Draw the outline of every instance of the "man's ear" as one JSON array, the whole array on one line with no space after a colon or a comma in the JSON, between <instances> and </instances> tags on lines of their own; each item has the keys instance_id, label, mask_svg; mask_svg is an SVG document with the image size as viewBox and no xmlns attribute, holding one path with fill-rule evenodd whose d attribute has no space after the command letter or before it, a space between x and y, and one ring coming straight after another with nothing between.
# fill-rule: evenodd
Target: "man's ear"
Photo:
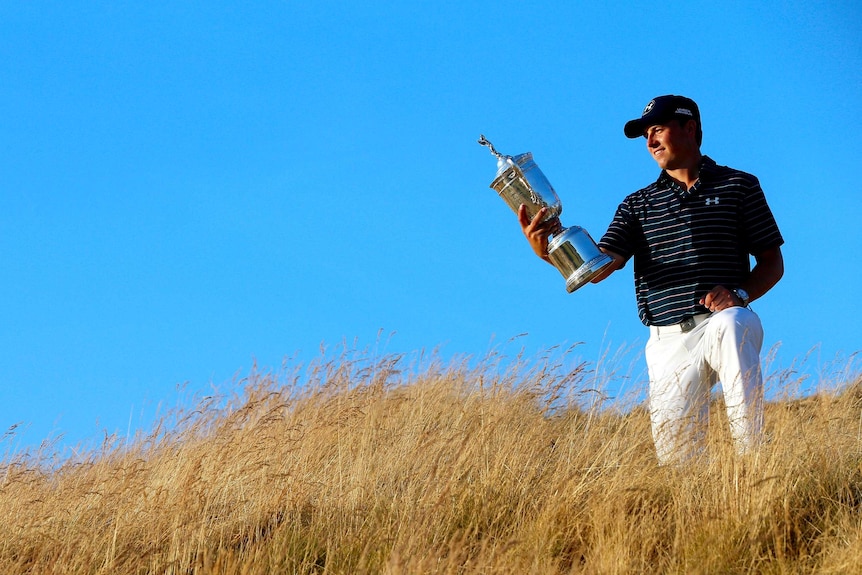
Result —
<instances>
[{"instance_id":1,"label":"man's ear","mask_svg":"<svg viewBox=\"0 0 862 575\"><path fill-rule=\"evenodd\" d=\"M686 133L690 135L694 138L696 138L697 132L697 122L693 119L688 119L684 127Z\"/></svg>"}]
</instances>

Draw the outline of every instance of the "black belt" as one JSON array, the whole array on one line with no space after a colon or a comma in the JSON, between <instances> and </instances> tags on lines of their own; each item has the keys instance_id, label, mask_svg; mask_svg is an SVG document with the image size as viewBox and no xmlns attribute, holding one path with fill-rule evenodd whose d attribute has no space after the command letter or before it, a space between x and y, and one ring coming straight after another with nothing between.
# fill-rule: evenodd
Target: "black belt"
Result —
<instances>
[{"instance_id":1,"label":"black belt","mask_svg":"<svg viewBox=\"0 0 862 575\"><path fill-rule=\"evenodd\" d=\"M660 334L667 333L687 333L711 316L709 313L705 313L687 317L681 323L664 326L651 326L651 328L655 330L655 332Z\"/></svg>"}]
</instances>

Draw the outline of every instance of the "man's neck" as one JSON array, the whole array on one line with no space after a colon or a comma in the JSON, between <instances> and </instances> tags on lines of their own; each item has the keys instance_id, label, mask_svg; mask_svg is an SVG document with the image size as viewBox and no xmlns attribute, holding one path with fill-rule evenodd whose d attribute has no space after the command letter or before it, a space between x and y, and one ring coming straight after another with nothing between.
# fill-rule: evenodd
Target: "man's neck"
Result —
<instances>
[{"instance_id":1,"label":"man's neck","mask_svg":"<svg viewBox=\"0 0 862 575\"><path fill-rule=\"evenodd\" d=\"M665 169L666 173L686 190L688 190L698 181L702 156L699 152L693 156L681 166L673 169Z\"/></svg>"}]
</instances>

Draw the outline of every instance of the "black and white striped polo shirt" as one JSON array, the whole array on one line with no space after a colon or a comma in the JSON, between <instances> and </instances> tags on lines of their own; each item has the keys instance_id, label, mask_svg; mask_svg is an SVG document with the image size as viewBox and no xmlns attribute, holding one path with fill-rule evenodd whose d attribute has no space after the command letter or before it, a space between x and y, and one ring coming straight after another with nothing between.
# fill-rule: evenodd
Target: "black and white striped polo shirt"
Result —
<instances>
[{"instance_id":1,"label":"black and white striped polo shirt","mask_svg":"<svg viewBox=\"0 0 862 575\"><path fill-rule=\"evenodd\" d=\"M628 258L634 257L635 286L639 316L645 325L669 325L679 323L689 316L708 311L697 302L717 284L731 288L739 286L750 272L750 255L779 246L784 242L757 178L753 175L722 166L703 156L698 181L690 190L684 190L663 171L657 181L625 198L618 208L613 220L598 245Z\"/></svg>"}]
</instances>

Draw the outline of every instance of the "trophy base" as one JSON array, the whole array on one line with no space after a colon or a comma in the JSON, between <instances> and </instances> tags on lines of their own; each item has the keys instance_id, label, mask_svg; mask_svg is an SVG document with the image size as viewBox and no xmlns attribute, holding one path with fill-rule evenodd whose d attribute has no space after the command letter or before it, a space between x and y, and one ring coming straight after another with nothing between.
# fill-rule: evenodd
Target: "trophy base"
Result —
<instances>
[{"instance_id":1,"label":"trophy base","mask_svg":"<svg viewBox=\"0 0 862 575\"><path fill-rule=\"evenodd\" d=\"M581 266L570 276L566 280L566 288L568 293L571 293L590 281L604 270L614 260L605 254L601 255L585 263Z\"/></svg>"},{"instance_id":2,"label":"trophy base","mask_svg":"<svg viewBox=\"0 0 862 575\"><path fill-rule=\"evenodd\" d=\"M565 278L567 292L571 293L590 281L600 273L613 262L611 257L601 252L587 232L579 226L574 226L563 230L549 244L548 256L551 262Z\"/></svg>"}]
</instances>

